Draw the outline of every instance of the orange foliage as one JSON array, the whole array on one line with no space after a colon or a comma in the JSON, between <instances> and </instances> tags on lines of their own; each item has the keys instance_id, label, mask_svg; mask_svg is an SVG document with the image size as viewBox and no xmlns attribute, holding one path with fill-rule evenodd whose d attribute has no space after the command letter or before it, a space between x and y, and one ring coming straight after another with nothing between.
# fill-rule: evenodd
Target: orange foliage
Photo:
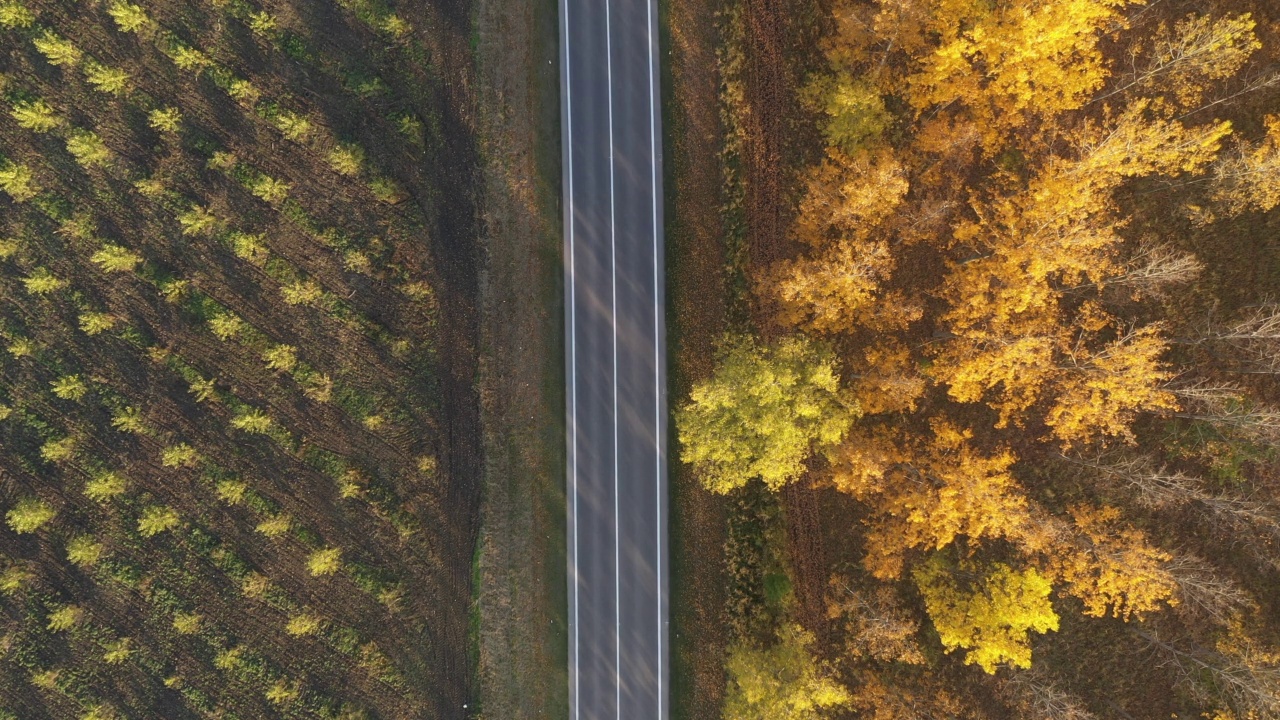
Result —
<instances>
[{"instance_id":1,"label":"orange foliage","mask_svg":"<svg viewBox=\"0 0 1280 720\"><path fill-rule=\"evenodd\" d=\"M1167 567L1172 558L1123 520L1119 508L1086 504L1060 509L1083 488L1061 492L1042 473L1046 458L1137 443L1139 420L1179 413L1167 327L1154 305L1161 287L1195 276L1198 260L1149 229L1132 233L1124 209L1133 187L1195 186L1229 215L1280 207L1280 118L1267 118L1267 138L1221 158L1232 124L1212 117L1214 91L1244 68L1259 44L1248 14L1131 21L1141 0L834 0L834 35L823 44L830 72L809 82L805 92L831 147L806 175L793 233L801 252L762 271L756 284L782 330L821 336L839 355L840 385L863 414L813 471L864 505L864 568L879 581L897 580L919 571L928 553L958 544L958 556L996 562L1035 588L1037 627L1048 627L1050 589L1079 598L1088 616L1140 617L1177 602L1177 582ZM831 602L832 617L844 619L850 655L865 663L916 663L913 619L856 587ZM877 717L895 717L890 690L877 678L864 678L853 704ZM1016 638L982 663L1031 662L1025 638ZM1128 44L1123 64L1104 57L1104 48ZM1215 208L1197 208L1195 218L1208 222Z\"/></svg>"},{"instance_id":2,"label":"orange foliage","mask_svg":"<svg viewBox=\"0 0 1280 720\"><path fill-rule=\"evenodd\" d=\"M1100 618L1109 614L1126 620L1158 609L1165 603L1174 604L1177 586L1174 579L1163 566L1172 556L1151 546L1142 532L1125 525L1117 508L1081 505L1070 508L1077 532L1077 542L1061 545L1051 563L1051 568L1058 579L1066 583L1069 592L1084 602L1085 614Z\"/></svg>"},{"instance_id":3,"label":"orange foliage","mask_svg":"<svg viewBox=\"0 0 1280 720\"><path fill-rule=\"evenodd\" d=\"M974 543L984 538L1017 538L1025 521L1028 507L1021 487L1009 471L1016 457L1006 450L987 455L971 445L972 434L948 422L937 421L929 438L905 438L891 431L851 434L835 454L832 479L836 488L854 495L874 508L875 514L869 521L868 552L864 562L868 571L878 578L889 579L901 576L908 549L941 549L962 535Z\"/></svg>"}]
</instances>

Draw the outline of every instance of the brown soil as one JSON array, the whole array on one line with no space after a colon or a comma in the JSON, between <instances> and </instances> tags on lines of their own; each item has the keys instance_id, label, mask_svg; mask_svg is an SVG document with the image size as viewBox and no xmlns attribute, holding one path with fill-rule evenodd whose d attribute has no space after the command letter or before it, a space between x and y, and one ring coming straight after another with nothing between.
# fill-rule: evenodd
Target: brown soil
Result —
<instances>
[{"instance_id":1,"label":"brown soil","mask_svg":"<svg viewBox=\"0 0 1280 720\"><path fill-rule=\"evenodd\" d=\"M740 120L744 135L743 158L747 234L750 262L758 270L786 256L790 250L789 233L794 219L797 171L821 145L815 142L814 122L800 106L797 93L809 71L805 63L815 62L813 49L821 36L822 18L828 17L819 0L742 0L746 38L744 74L745 107Z\"/></svg>"},{"instance_id":2,"label":"brown soil","mask_svg":"<svg viewBox=\"0 0 1280 720\"><path fill-rule=\"evenodd\" d=\"M820 635L826 630L825 597L829 572L824 544L820 498L817 491L804 484L788 485L781 494L787 529L787 547L797 603L798 619L805 627Z\"/></svg>"}]
</instances>

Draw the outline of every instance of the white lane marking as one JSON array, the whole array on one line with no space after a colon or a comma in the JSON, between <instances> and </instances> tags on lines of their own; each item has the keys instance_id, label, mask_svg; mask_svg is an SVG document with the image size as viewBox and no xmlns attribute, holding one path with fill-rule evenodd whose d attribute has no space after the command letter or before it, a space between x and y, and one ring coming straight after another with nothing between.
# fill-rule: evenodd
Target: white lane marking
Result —
<instances>
[{"instance_id":1,"label":"white lane marking","mask_svg":"<svg viewBox=\"0 0 1280 720\"><path fill-rule=\"evenodd\" d=\"M656 123L657 105L655 101L653 17L651 1L647 6L648 18L651 148L651 200L653 225L655 362L655 482L657 518L657 546L658 686L658 720L663 716L662 692L663 639L661 589L662 585L661 481L662 457L661 414L660 299L657 294L658 282L658 241L656 163ZM575 718L580 718L580 673L578 543L577 441L576 414L576 263L574 219L573 149L571 139L567 148L568 205L570 258L570 294L571 416L572 442L574 595L574 698ZM616 259L611 266L612 282L613 344L615 543L615 673L617 714L621 717L620 617L620 533L618 495L617 348L616 299ZM610 190L611 254L616 258L615 195L615 173L612 112L611 35L610 5L606 0L607 74L609 85ZM568 0L563 1L566 31L565 44L566 111L567 137L573 137L572 122L571 37Z\"/></svg>"},{"instance_id":2,"label":"white lane marking","mask_svg":"<svg viewBox=\"0 0 1280 720\"><path fill-rule=\"evenodd\" d=\"M605 0L606 26L606 43L608 95L608 124L610 175L610 238L611 260L611 321L613 332L612 346L613 376L613 437L614 473L615 580L615 669L616 717L621 719L620 606L620 525L619 521L618 394L617 311L617 283L615 206L615 151L613 129L611 26L610 1Z\"/></svg>"},{"instance_id":3,"label":"white lane marking","mask_svg":"<svg viewBox=\"0 0 1280 720\"><path fill-rule=\"evenodd\" d=\"M564 0L565 46L565 85L567 132L566 136L568 195L568 228L570 263L570 336L571 398L572 408L569 426L572 433L572 457L571 466L573 502L573 622L574 666L572 676L574 697L573 702L575 720L580 718L579 633L578 524L577 464L578 460L576 416L577 407L576 394L576 279L574 213L571 76L571 38L568 0Z\"/></svg>"},{"instance_id":4,"label":"white lane marking","mask_svg":"<svg viewBox=\"0 0 1280 720\"><path fill-rule=\"evenodd\" d=\"M662 615L662 490L661 485L662 467L661 398L661 375L659 299L658 206L656 159L657 98L655 98L654 57L657 50L654 34L653 4L656 0L647 3L649 52L648 56L651 141L651 180L654 301L655 391L655 475L656 523L657 645L657 690L658 720L662 720L663 708L663 632Z\"/></svg>"}]
</instances>

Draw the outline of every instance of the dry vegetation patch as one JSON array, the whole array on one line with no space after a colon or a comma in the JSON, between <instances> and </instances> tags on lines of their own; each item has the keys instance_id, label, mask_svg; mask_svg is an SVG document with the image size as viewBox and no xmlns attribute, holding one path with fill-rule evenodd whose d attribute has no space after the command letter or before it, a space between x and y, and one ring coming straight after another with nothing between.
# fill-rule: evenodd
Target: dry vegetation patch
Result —
<instances>
[{"instance_id":1,"label":"dry vegetation patch","mask_svg":"<svg viewBox=\"0 0 1280 720\"><path fill-rule=\"evenodd\" d=\"M563 384L559 188L557 8L554 2L487 0L478 3L477 26L484 192L485 268L482 285L483 311L482 392L485 432L484 504L477 567L479 593L473 619L478 647L480 714L491 719L561 717L568 712L564 464Z\"/></svg>"}]
</instances>

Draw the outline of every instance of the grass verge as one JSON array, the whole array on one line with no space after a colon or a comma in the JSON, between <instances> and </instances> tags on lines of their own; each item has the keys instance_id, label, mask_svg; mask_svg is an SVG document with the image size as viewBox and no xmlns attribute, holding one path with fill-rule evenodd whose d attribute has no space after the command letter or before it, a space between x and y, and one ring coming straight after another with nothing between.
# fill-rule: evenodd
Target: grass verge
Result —
<instances>
[{"instance_id":1,"label":"grass verge","mask_svg":"<svg viewBox=\"0 0 1280 720\"><path fill-rule=\"evenodd\" d=\"M508 719L567 717L566 579L565 574L562 286L560 256L558 83L556 6L553 0L478 0L473 41L478 64L480 133L484 166L486 267L482 282L482 408L485 437L484 499L476 570L479 580L472 623L477 679L475 717Z\"/></svg>"},{"instance_id":2,"label":"grass verge","mask_svg":"<svg viewBox=\"0 0 1280 720\"><path fill-rule=\"evenodd\" d=\"M722 214L707 209L724 207L723 132L720 109L718 2L711 0L667 0L662 3L664 49L668 51L663 76L667 226L668 342L671 401L677 403L686 396L692 384L710 374L715 341L727 329L728 300L726 234ZM670 465L671 549L672 707L675 718L701 719L718 717L725 685L723 658L727 635L724 550L726 536L727 501L702 489L695 474L680 462L673 436Z\"/></svg>"}]
</instances>

